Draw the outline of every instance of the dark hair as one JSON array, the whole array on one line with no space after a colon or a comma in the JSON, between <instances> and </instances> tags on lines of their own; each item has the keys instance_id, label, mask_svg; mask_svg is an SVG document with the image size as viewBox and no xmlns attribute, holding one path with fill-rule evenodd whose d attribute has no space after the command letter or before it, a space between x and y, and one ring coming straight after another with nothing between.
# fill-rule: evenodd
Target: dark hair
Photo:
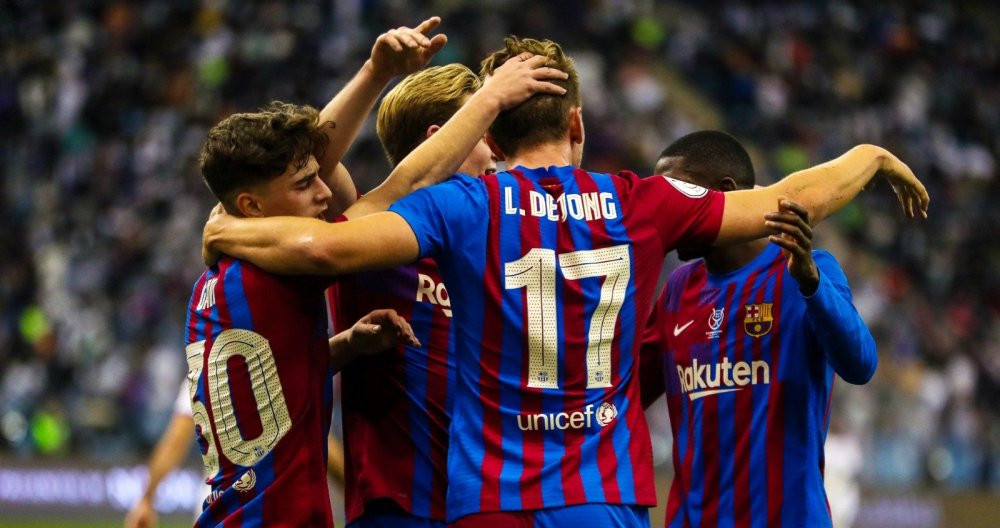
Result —
<instances>
[{"instance_id":1,"label":"dark hair","mask_svg":"<svg viewBox=\"0 0 1000 528\"><path fill-rule=\"evenodd\" d=\"M210 129L199 157L200 169L207 186L230 212L234 212L234 199L239 192L282 175L292 163L297 168L305 167L311 153L321 156L327 140L319 122L319 113L314 107L278 102L273 102L254 113L241 113L231 115Z\"/></svg>"},{"instance_id":2,"label":"dark hair","mask_svg":"<svg viewBox=\"0 0 1000 528\"><path fill-rule=\"evenodd\" d=\"M506 156L513 156L521 149L560 139L569 129L569 111L580 104L579 78L572 60L564 54L559 44L549 40L541 41L529 38L520 39L510 35L504 40L505 48L495 52L482 61L480 74L483 78L491 74L508 60L524 52L545 56L551 60L549 66L563 71L569 75L566 80L555 79L550 82L567 89L564 95L536 94L518 106L500 113L490 128L490 134Z\"/></svg>"},{"instance_id":3,"label":"dark hair","mask_svg":"<svg viewBox=\"0 0 1000 528\"><path fill-rule=\"evenodd\" d=\"M722 179L726 177L732 178L739 189L749 189L755 185L755 174L749 154L736 138L722 131L708 130L688 134L671 143L661 154L658 160L667 157L683 157L683 171L698 177L702 185L711 188L717 188Z\"/></svg>"}]
</instances>

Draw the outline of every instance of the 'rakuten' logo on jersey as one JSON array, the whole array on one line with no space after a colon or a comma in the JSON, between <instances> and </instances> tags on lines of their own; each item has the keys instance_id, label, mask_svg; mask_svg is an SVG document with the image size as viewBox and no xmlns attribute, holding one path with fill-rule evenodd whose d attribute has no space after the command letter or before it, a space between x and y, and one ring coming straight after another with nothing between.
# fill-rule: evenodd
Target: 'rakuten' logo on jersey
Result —
<instances>
[{"instance_id":1,"label":"'rakuten' logo on jersey","mask_svg":"<svg viewBox=\"0 0 1000 528\"><path fill-rule=\"evenodd\" d=\"M450 308L450 298L443 282L437 282L430 276L423 274L418 274L418 284L416 294L416 301L421 302L427 301L433 304L442 306L443 313L450 318L452 317L452 312Z\"/></svg>"},{"instance_id":2,"label":"'rakuten' logo on jersey","mask_svg":"<svg viewBox=\"0 0 1000 528\"><path fill-rule=\"evenodd\" d=\"M709 364L699 364L698 360L694 359L691 366L687 367L677 366L682 392L688 394L691 401L704 397L722 393L737 391L748 385L769 384L770 375L768 363L762 360L757 360L750 363L743 361L732 363L725 356L721 363Z\"/></svg>"},{"instance_id":3,"label":"'rakuten' logo on jersey","mask_svg":"<svg viewBox=\"0 0 1000 528\"><path fill-rule=\"evenodd\" d=\"M517 419L518 427L523 431L582 429L591 427L594 421L603 428L614 421L618 414L616 406L610 402L603 402L595 412L593 404L587 405L583 411L554 413L543 413L523 415L518 415Z\"/></svg>"}]
</instances>

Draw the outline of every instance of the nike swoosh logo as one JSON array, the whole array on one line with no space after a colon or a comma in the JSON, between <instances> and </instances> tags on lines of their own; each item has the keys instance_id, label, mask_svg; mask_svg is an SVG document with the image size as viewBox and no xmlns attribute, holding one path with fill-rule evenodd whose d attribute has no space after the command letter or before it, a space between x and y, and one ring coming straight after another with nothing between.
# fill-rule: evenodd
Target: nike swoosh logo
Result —
<instances>
[{"instance_id":1,"label":"nike swoosh logo","mask_svg":"<svg viewBox=\"0 0 1000 528\"><path fill-rule=\"evenodd\" d=\"M681 333L689 326L695 321L691 320L682 326L677 326L675 323L675 327L673 332L675 337L679 335Z\"/></svg>"},{"instance_id":2,"label":"nike swoosh logo","mask_svg":"<svg viewBox=\"0 0 1000 528\"><path fill-rule=\"evenodd\" d=\"M689 397L691 401L702 398L708 396L725 393L737 391L742 389L744 387L738 387L740 388L724 389L708 390L695 393L689 393Z\"/></svg>"}]
</instances>

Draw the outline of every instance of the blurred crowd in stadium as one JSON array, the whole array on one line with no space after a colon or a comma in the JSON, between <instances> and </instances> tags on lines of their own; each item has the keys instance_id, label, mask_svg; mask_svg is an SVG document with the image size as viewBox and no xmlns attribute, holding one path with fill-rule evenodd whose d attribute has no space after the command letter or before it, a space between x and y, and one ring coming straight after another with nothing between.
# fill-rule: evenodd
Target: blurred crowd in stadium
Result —
<instances>
[{"instance_id":1,"label":"blurred crowd in stadium","mask_svg":"<svg viewBox=\"0 0 1000 528\"><path fill-rule=\"evenodd\" d=\"M359 68L378 32L438 13L450 41L434 63L462 62L473 67L508 34L555 39L575 58L585 87L586 164L590 169L650 171L662 147L681 134L702 128L721 128L748 142L764 182L867 142L886 146L911 166L932 193L931 218L925 222L906 221L883 190L863 197L827 224L818 243L838 256L851 282L857 306L879 343L880 366L874 380L863 388L836 385L831 437L862 452L861 479L871 485L1000 490L1000 271L1000 180L1000 10L984 2L950 6L942 2L813 2L805 5L634 1L472 2L335 1L249 2L198 0L75 3L15 0L0 7L0 158L3 172L0 210L0 456L78 455L96 459L140 458L162 431L184 368L182 327L191 283L200 273L199 234L212 203L194 163L206 129L221 117L277 99L321 105ZM345 159L365 190L389 172L371 125Z\"/></svg>"}]
</instances>

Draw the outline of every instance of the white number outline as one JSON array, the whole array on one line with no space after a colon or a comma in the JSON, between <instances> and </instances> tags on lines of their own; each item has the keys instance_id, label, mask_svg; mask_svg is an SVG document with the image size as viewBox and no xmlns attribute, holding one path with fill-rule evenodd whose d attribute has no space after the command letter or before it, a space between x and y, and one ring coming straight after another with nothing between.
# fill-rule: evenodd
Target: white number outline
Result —
<instances>
[{"instance_id":1,"label":"white number outline","mask_svg":"<svg viewBox=\"0 0 1000 528\"><path fill-rule=\"evenodd\" d=\"M253 466L270 452L291 427L291 421L273 354L267 339L253 331L242 329L229 329L220 333L214 341L207 366L207 385L212 413L212 427L208 428L208 416L202 403L194 402L195 386L190 387L194 411L204 413L204 423L200 423L209 445L208 452L203 456L206 468L210 476L219 471L218 457L213 440L214 436L227 459L235 464L246 467ZM253 439L244 439L240 433L229 385L228 360L234 356L243 356L249 374L251 389L257 404L257 411L262 427L262 433ZM196 363L198 375L192 379L200 380L204 349L204 340L187 346L189 369Z\"/></svg>"},{"instance_id":2,"label":"white number outline","mask_svg":"<svg viewBox=\"0 0 1000 528\"><path fill-rule=\"evenodd\" d=\"M630 247L624 244L605 248L577 251L559 254L559 267L565 280L577 280L594 277L605 277L601 287L600 298L590 320L586 358L587 389L611 387L611 352L615 330L631 275ZM526 288L529 361L528 388L558 388L558 335L555 291L556 255L553 249L533 248L518 260L505 263L505 289Z\"/></svg>"}]
</instances>

